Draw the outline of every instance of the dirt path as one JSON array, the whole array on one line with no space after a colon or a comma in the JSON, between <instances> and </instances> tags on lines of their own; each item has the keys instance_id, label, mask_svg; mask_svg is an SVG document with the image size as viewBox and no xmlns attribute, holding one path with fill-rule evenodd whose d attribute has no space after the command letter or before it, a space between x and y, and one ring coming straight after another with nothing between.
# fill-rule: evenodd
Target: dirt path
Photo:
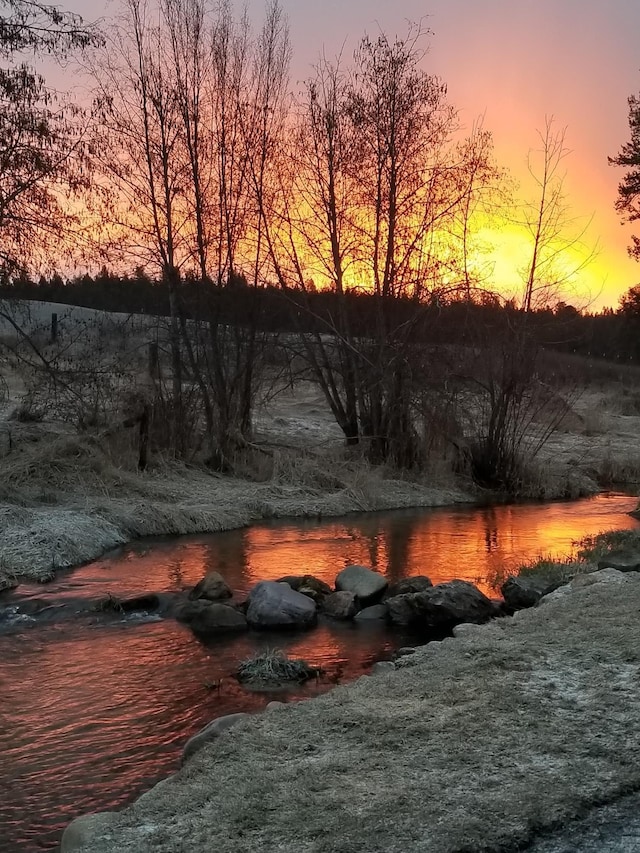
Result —
<instances>
[{"instance_id":1,"label":"dirt path","mask_svg":"<svg viewBox=\"0 0 640 853\"><path fill-rule=\"evenodd\" d=\"M137 853L235 853L242 849L258 853L418 853L468 853L486 850L514 850L548 830L584 814L591 807L640 789L640 575L607 571L580 577L547 598L538 608L480 627L461 627L456 638L425 646L390 672L366 678L312 701L273 710L239 725L123 812L104 818L101 829L85 824L85 844L74 843L70 832L62 851Z\"/></svg>"}]
</instances>

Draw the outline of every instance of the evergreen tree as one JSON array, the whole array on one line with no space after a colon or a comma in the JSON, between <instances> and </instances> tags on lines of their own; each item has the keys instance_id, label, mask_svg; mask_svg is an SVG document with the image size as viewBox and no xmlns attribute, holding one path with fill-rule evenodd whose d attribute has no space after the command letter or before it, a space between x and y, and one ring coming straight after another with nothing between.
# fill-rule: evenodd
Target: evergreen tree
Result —
<instances>
[{"instance_id":1,"label":"evergreen tree","mask_svg":"<svg viewBox=\"0 0 640 853\"><path fill-rule=\"evenodd\" d=\"M618 198L616 202L616 207L625 222L633 222L640 219L640 96L632 96L628 98L629 110L629 123L631 134L631 140L624 144L616 157L608 159L611 165L620 166L627 170L618 187ZM630 256L640 261L640 238L632 235L632 244L628 249Z\"/></svg>"}]
</instances>

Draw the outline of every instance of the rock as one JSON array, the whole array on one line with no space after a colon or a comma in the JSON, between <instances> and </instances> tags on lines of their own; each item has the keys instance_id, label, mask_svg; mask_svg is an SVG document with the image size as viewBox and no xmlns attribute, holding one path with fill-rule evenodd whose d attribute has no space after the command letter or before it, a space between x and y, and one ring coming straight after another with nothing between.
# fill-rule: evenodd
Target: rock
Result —
<instances>
[{"instance_id":1,"label":"rock","mask_svg":"<svg viewBox=\"0 0 640 853\"><path fill-rule=\"evenodd\" d=\"M288 703L282 702L275 700L269 702L266 706L265 710L272 710L283 707L286 707Z\"/></svg>"},{"instance_id":2,"label":"rock","mask_svg":"<svg viewBox=\"0 0 640 853\"><path fill-rule=\"evenodd\" d=\"M229 598L233 595L232 591L223 578L217 571L212 571L207 573L189 593L189 599L193 600L202 599L206 599L212 601L217 601Z\"/></svg>"},{"instance_id":3,"label":"rock","mask_svg":"<svg viewBox=\"0 0 640 853\"><path fill-rule=\"evenodd\" d=\"M394 597L401 594L421 592L433 586L431 580L425 576L414 576L412 577L404 578L390 585L386 593L386 597Z\"/></svg>"},{"instance_id":4,"label":"rock","mask_svg":"<svg viewBox=\"0 0 640 853\"><path fill-rule=\"evenodd\" d=\"M81 849L88 849L95 837L110 826L118 817L117 813L107 811L82 815L71 821L64 830L60 845L60 853L73 853Z\"/></svg>"},{"instance_id":5,"label":"rock","mask_svg":"<svg viewBox=\"0 0 640 853\"><path fill-rule=\"evenodd\" d=\"M183 750L182 757L182 765L187 761L206 744L215 740L238 723L251 717L251 714L241 712L220 717L212 721L187 741Z\"/></svg>"},{"instance_id":6,"label":"rock","mask_svg":"<svg viewBox=\"0 0 640 853\"><path fill-rule=\"evenodd\" d=\"M257 584L251 591L248 599L249 603L246 613L247 620L251 626L258 628L307 628L315 624L317 617L316 604L312 599L294 590L285 583L280 583L272 581L264 581Z\"/></svg>"},{"instance_id":7,"label":"rock","mask_svg":"<svg viewBox=\"0 0 640 853\"><path fill-rule=\"evenodd\" d=\"M277 583L287 583L292 589L313 599L317 603L321 602L324 598L332 593L332 589L328 584L312 575L302 575L286 576L278 579Z\"/></svg>"},{"instance_id":8,"label":"rock","mask_svg":"<svg viewBox=\"0 0 640 853\"><path fill-rule=\"evenodd\" d=\"M395 671L396 668L394 663L391 661L379 661L372 666L371 671L371 675L378 675Z\"/></svg>"},{"instance_id":9,"label":"rock","mask_svg":"<svg viewBox=\"0 0 640 853\"><path fill-rule=\"evenodd\" d=\"M12 578L4 577L0 577L0 593L17 588L18 582Z\"/></svg>"},{"instance_id":10,"label":"rock","mask_svg":"<svg viewBox=\"0 0 640 853\"><path fill-rule=\"evenodd\" d=\"M353 618L357 611L357 601L354 593L346 591L342 591L333 593L322 600L321 608L323 613L331 618L339 620L349 620Z\"/></svg>"},{"instance_id":11,"label":"rock","mask_svg":"<svg viewBox=\"0 0 640 853\"><path fill-rule=\"evenodd\" d=\"M355 622L369 622L385 620L386 621L388 617L388 610L386 604L377 604L365 608L358 612L355 617Z\"/></svg>"},{"instance_id":12,"label":"rock","mask_svg":"<svg viewBox=\"0 0 640 853\"><path fill-rule=\"evenodd\" d=\"M30 599L20 602L17 611L20 615L27 616L36 616L51 606L46 599L33 598L35 599Z\"/></svg>"},{"instance_id":13,"label":"rock","mask_svg":"<svg viewBox=\"0 0 640 853\"><path fill-rule=\"evenodd\" d=\"M175 610L175 618L188 625L194 633L205 636L245 630L247 629L247 621L244 615L236 609L229 606L203 599L183 601Z\"/></svg>"},{"instance_id":14,"label":"rock","mask_svg":"<svg viewBox=\"0 0 640 853\"><path fill-rule=\"evenodd\" d=\"M630 578L626 576L627 573L611 567L592 572L576 575L570 580L570 588L580 588L599 583L623 584L629 582Z\"/></svg>"},{"instance_id":15,"label":"rock","mask_svg":"<svg viewBox=\"0 0 640 853\"><path fill-rule=\"evenodd\" d=\"M336 590L354 592L362 606L376 603L380 598L388 585L386 578L381 574L361 565L349 565L339 573L336 579Z\"/></svg>"},{"instance_id":16,"label":"rock","mask_svg":"<svg viewBox=\"0 0 640 853\"><path fill-rule=\"evenodd\" d=\"M622 572L636 572L640 571L640 554L622 551L614 552L598 561L598 569L603 569L612 568Z\"/></svg>"},{"instance_id":17,"label":"rock","mask_svg":"<svg viewBox=\"0 0 640 853\"><path fill-rule=\"evenodd\" d=\"M396 625L416 627L425 630L446 631L463 622L482 623L498 614L500 609L471 583L459 580L454 580L417 593L410 593L387 599L387 605L391 622Z\"/></svg>"},{"instance_id":18,"label":"rock","mask_svg":"<svg viewBox=\"0 0 640 853\"><path fill-rule=\"evenodd\" d=\"M547 576L531 574L510 577L501 585L501 592L504 598L506 606L512 611L534 606L539 602L542 597L552 592L562 584L560 580L551 581Z\"/></svg>"},{"instance_id":19,"label":"rock","mask_svg":"<svg viewBox=\"0 0 640 853\"><path fill-rule=\"evenodd\" d=\"M161 604L160 597L154 593L148 593L119 600L119 606L122 611L126 613L136 611L155 611L159 609Z\"/></svg>"},{"instance_id":20,"label":"rock","mask_svg":"<svg viewBox=\"0 0 640 853\"><path fill-rule=\"evenodd\" d=\"M453 627L452 632L454 637L457 638L463 637L471 635L481 629L478 624L463 622Z\"/></svg>"},{"instance_id":21,"label":"rock","mask_svg":"<svg viewBox=\"0 0 640 853\"><path fill-rule=\"evenodd\" d=\"M416 647L403 647L398 649L395 654L396 658L410 656L416 653Z\"/></svg>"}]
</instances>

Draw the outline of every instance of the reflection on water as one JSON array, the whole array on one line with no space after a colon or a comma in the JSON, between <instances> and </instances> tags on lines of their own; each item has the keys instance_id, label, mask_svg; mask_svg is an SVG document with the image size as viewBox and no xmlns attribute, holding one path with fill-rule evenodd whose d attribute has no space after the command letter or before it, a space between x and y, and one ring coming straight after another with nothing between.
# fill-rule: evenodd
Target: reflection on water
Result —
<instances>
[{"instance_id":1,"label":"reflection on water","mask_svg":"<svg viewBox=\"0 0 640 853\"><path fill-rule=\"evenodd\" d=\"M175 769L183 742L209 720L224 713L261 710L272 697L245 691L232 676L237 663L258 648L278 646L327 670L327 677L298 690L293 699L331 688L336 681L357 677L374 661L411 638L353 625L326 624L307 634L248 634L203 644L174 621L98 625L69 621L22 629L0 638L0 849L3 853L55 849L61 829L75 814L117 807ZM487 578L502 566L513 565L542 553L567 554L574 540L599 530L638 526L626 513L635 506L635 499L617 495L564 504L396 512L318 522L280 522L204 537L137 543L42 587L23 586L8 598L16 600L32 595L52 601L184 588L195 583L210 567L219 570L240 595L260 579L310 572L332 583L339 569L352 561L375 567L393 580L412 574L427 574L435 583L457 577L477 581L490 593ZM207 689L206 684L222 679L220 690Z\"/></svg>"},{"instance_id":2,"label":"reflection on water","mask_svg":"<svg viewBox=\"0 0 640 853\"><path fill-rule=\"evenodd\" d=\"M80 813L117 807L177 768L184 741L214 717L240 711L261 711L272 698L293 700L329 690L338 680L357 678L378 658L391 651L393 639L376 631L359 631L352 625L322 626L308 634L247 634L203 646L188 630L170 620L130 626L82 627L66 624L0 638L0 790L0 849L2 853L54 849L67 822ZM297 689L293 695L254 693L242 688L232 675L239 662L261 647L279 647L326 670L326 676ZM211 690L206 685L220 680L220 688Z\"/></svg>"},{"instance_id":3,"label":"reflection on water","mask_svg":"<svg viewBox=\"0 0 640 853\"><path fill-rule=\"evenodd\" d=\"M496 572L542 555L561 555L569 553L575 540L602 530L640 526L628 513L635 508L638 499L623 495L600 495L586 500L546 504L411 510L351 516L323 521L312 520L278 521L207 536L137 542L56 580L46 587L48 596L97 596L107 591L120 596L146 591L178 590L195 584L208 569L217 569L240 595L258 581L287 575L311 573L332 584L338 572L348 563L360 563L377 569L392 581L409 575L426 574L436 583L456 577L475 582L485 593L496 596L489 582ZM42 586L20 587L20 595L30 592L42 598Z\"/></svg>"}]
</instances>

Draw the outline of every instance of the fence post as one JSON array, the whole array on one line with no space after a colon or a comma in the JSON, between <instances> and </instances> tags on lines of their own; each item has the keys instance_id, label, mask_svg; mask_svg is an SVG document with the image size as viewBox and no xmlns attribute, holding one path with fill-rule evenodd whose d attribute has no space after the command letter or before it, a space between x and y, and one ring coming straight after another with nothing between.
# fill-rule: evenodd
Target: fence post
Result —
<instances>
[{"instance_id":1,"label":"fence post","mask_svg":"<svg viewBox=\"0 0 640 853\"><path fill-rule=\"evenodd\" d=\"M159 377L159 367L158 342L150 342L148 346L148 369L150 377L156 381Z\"/></svg>"}]
</instances>

